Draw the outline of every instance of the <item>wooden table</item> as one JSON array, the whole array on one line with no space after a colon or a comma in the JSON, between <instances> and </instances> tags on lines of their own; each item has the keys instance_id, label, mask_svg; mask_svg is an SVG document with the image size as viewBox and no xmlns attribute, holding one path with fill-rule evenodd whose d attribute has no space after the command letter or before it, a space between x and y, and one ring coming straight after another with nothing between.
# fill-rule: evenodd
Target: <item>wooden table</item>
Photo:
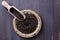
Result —
<instances>
[{"instance_id":1,"label":"wooden table","mask_svg":"<svg viewBox=\"0 0 60 40\"><path fill-rule=\"evenodd\" d=\"M55 27L60 24L59 22L60 22L60 21L58 21L58 17L55 16L58 15L59 13L58 14L55 14L55 12L57 13L55 7L54 7L54 1L53 0L6 0L10 5L13 5L18 8L19 10L23 10L23 9L31 9L31 10L35 10L37 13L40 14L41 17L43 22L43 25L41 30L40 33L36 36L34 38L31 38L31 39L25 39L18 36L17 34L14 32L13 27L12 27L13 25L12 26L13 16L10 15L6 9L1 5L1 3L3 0L0 0L0 40L52 40L55 39L53 34L56 34L54 32ZM54 9L55 9L55 12L54 12ZM55 21L58 21L57 23ZM55 5L56 6L56 5ZM60 8L60 7L59 7ZM57 9L58 10L58 9ZM60 12L60 11L59 11ZM60 16L59 16L60 17ZM57 18L57 19L56 19ZM55 19L56 19L56 20ZM60 20L60 19L59 19ZM59 23L59 24L58 24ZM56 24L57 24L57 25ZM56 25L56 26L55 25Z\"/></svg>"}]
</instances>

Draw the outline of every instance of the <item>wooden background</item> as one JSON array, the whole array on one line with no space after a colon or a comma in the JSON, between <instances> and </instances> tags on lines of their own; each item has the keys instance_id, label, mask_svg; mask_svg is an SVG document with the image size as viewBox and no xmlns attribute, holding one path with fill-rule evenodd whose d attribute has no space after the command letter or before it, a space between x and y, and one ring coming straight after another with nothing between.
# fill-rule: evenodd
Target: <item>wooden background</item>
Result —
<instances>
[{"instance_id":1,"label":"wooden background","mask_svg":"<svg viewBox=\"0 0 60 40\"><path fill-rule=\"evenodd\" d=\"M60 14L60 8L59 10L60 6L60 1L58 0L6 0L10 5L14 5L16 7L20 10L27 9L35 10L39 15L40 13L43 23L42 30L41 31L38 35L33 38L29 39L25 39L20 37L14 32L12 24L13 16L11 16L8 12L1 4L1 2L4 0L0 0L0 40L58 40L58 35L60 23L60 19L59 16L60 18L59 12ZM58 29L58 30L57 31L57 29Z\"/></svg>"}]
</instances>

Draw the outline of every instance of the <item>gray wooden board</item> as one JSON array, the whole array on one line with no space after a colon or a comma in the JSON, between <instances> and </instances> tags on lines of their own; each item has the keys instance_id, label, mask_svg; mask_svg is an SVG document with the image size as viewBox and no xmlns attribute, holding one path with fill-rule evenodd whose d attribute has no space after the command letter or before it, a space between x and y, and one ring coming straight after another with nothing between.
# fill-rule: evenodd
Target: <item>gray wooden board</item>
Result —
<instances>
[{"instance_id":1,"label":"gray wooden board","mask_svg":"<svg viewBox=\"0 0 60 40\"><path fill-rule=\"evenodd\" d=\"M14 32L12 24L13 16L11 16L8 12L1 4L1 2L4 0L0 0L0 40L53 40L53 32L54 28L53 30L54 24L54 8L53 4L54 6L53 0L5 0L11 5L13 5L19 9L19 10L28 9L34 10L41 16L43 23L42 29L38 35L33 38L29 39L25 39L20 37Z\"/></svg>"},{"instance_id":2,"label":"gray wooden board","mask_svg":"<svg viewBox=\"0 0 60 40\"><path fill-rule=\"evenodd\" d=\"M54 31L54 40L60 40L60 0L54 0L54 28L55 26Z\"/></svg>"}]
</instances>

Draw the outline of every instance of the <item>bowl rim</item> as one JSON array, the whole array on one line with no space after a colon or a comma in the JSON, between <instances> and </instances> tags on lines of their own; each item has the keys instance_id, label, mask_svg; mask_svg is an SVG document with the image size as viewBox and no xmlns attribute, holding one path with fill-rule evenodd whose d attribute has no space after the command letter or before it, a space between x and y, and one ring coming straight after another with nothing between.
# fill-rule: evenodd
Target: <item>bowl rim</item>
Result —
<instances>
[{"instance_id":1,"label":"bowl rim","mask_svg":"<svg viewBox=\"0 0 60 40\"><path fill-rule=\"evenodd\" d=\"M38 21L38 24L36 30L34 32L27 34L25 34L19 31L16 27L16 21L15 23L16 18L14 16L13 23L13 28L16 33L20 36L26 38L30 38L38 34L41 29L42 25L41 17L34 11L32 10L27 9L20 11L23 12L32 12L27 14L31 14L31 13L35 15Z\"/></svg>"}]
</instances>

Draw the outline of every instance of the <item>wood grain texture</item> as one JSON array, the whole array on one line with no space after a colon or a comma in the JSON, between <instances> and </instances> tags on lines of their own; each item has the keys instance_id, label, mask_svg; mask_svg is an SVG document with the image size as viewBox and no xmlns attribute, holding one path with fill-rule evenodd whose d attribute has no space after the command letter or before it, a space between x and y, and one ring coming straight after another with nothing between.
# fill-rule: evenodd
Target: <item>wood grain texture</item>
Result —
<instances>
[{"instance_id":1,"label":"wood grain texture","mask_svg":"<svg viewBox=\"0 0 60 40\"><path fill-rule=\"evenodd\" d=\"M55 22L54 28L55 26L54 31L54 40L60 40L60 0L54 0L54 24Z\"/></svg>"},{"instance_id":2,"label":"wood grain texture","mask_svg":"<svg viewBox=\"0 0 60 40\"><path fill-rule=\"evenodd\" d=\"M13 16L10 15L4 7L0 4L0 35L0 40L52 40L53 32L54 28L53 30L54 24L54 14L53 9L54 5L53 7L53 1L51 0L6 0L10 5L14 5L16 7L20 10L27 9L35 10L40 16L41 14L41 16L43 23L42 29L40 33L35 37L30 39L25 39L18 36L14 31L12 25ZM0 0L0 3L3 1L4 0Z\"/></svg>"}]
</instances>

